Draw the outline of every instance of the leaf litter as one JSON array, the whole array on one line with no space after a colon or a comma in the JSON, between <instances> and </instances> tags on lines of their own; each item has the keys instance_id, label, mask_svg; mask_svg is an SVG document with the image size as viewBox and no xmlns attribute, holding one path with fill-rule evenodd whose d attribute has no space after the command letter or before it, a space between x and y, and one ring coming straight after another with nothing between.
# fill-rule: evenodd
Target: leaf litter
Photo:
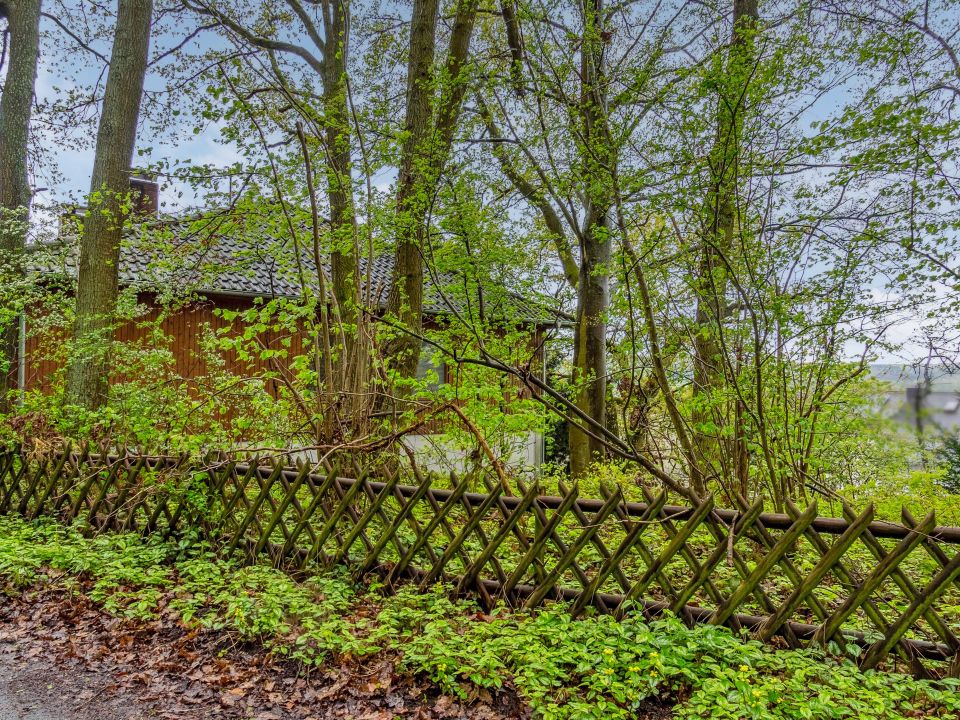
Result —
<instances>
[{"instance_id":1,"label":"leaf litter","mask_svg":"<svg viewBox=\"0 0 960 720\"><path fill-rule=\"evenodd\" d=\"M309 671L300 664L275 657L256 643L242 642L228 632L185 627L172 611L161 612L153 620L133 620L109 615L84 595L62 590L32 589L0 606L0 720L6 707L11 720L121 720L202 718L206 720L324 720L328 718L446 720L497 720L530 717L529 711L511 690L479 693L470 703L439 693L431 684L395 670L398 658L385 653L346 664L331 663Z\"/></svg>"}]
</instances>

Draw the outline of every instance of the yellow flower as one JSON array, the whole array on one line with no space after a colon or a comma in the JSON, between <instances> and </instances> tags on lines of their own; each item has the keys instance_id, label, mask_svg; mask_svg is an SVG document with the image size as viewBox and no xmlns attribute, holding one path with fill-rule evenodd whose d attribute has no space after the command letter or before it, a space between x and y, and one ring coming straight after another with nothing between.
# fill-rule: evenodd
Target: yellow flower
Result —
<instances>
[{"instance_id":1,"label":"yellow flower","mask_svg":"<svg viewBox=\"0 0 960 720\"><path fill-rule=\"evenodd\" d=\"M639 672L640 667L633 665L635 666L631 666L628 668L628 672L635 673Z\"/></svg>"},{"instance_id":2,"label":"yellow flower","mask_svg":"<svg viewBox=\"0 0 960 720\"><path fill-rule=\"evenodd\" d=\"M748 672L751 668L747 665L740 665L739 667L739 671L742 672Z\"/></svg>"},{"instance_id":3,"label":"yellow flower","mask_svg":"<svg viewBox=\"0 0 960 720\"><path fill-rule=\"evenodd\" d=\"M609 656L614 654L614 650L610 648L607 648L603 650L604 654Z\"/></svg>"},{"instance_id":4,"label":"yellow flower","mask_svg":"<svg viewBox=\"0 0 960 720\"><path fill-rule=\"evenodd\" d=\"M658 657L658 653L655 651L653 651L649 653L649 657L654 658Z\"/></svg>"},{"instance_id":5,"label":"yellow flower","mask_svg":"<svg viewBox=\"0 0 960 720\"><path fill-rule=\"evenodd\" d=\"M754 689L752 692L753 696L758 698L761 697L762 693L758 689Z\"/></svg>"},{"instance_id":6,"label":"yellow flower","mask_svg":"<svg viewBox=\"0 0 960 720\"><path fill-rule=\"evenodd\" d=\"M611 668L606 668L605 667L604 672L606 675L612 675L614 674L614 670Z\"/></svg>"}]
</instances>

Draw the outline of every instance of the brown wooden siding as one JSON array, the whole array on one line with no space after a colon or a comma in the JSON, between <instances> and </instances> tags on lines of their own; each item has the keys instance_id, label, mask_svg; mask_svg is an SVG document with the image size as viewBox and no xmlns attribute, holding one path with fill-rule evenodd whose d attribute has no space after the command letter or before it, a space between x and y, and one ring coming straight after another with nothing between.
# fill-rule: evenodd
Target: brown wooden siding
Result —
<instances>
[{"instance_id":1,"label":"brown wooden siding","mask_svg":"<svg viewBox=\"0 0 960 720\"><path fill-rule=\"evenodd\" d=\"M152 295L143 294L138 297L139 302L149 308L148 312L137 320L126 323L117 330L116 340L129 346L155 346L151 338L152 329L160 318L160 327L174 358L172 372L194 392L212 391L214 388L204 388L198 383L208 372L208 365L202 345L206 326L215 334L232 327L234 332L241 332L244 326L238 321L227 321L216 310L243 311L253 307L254 299L219 296L212 296L189 304L177 311L168 311L164 314ZM63 339L66 333L62 328L38 329L39 324L28 317L25 370L25 389L49 393L53 389L57 374L63 371ZM241 362L233 350L222 350L218 353L227 371L239 377L257 377L279 368L257 357ZM531 332L527 347L534 355L535 372L542 371L544 359L542 343L543 331L539 327ZM504 389L503 401L507 405L516 398L530 398L530 390L512 377ZM303 333L290 333L289 360L304 353L305 345ZM441 382L457 383L457 367L443 364ZM274 333L259 336L260 340L270 347L281 348L283 336ZM438 418L429 422L421 431L425 433L442 432L447 419ZM276 396L277 391L276 380L269 380L267 390ZM127 379L122 367L116 369L115 380ZM427 319L425 326L436 327L434 319ZM285 370L287 365L281 364L280 369ZM234 416L229 409L226 416ZM517 361L526 359L518 356Z\"/></svg>"},{"instance_id":2,"label":"brown wooden siding","mask_svg":"<svg viewBox=\"0 0 960 720\"><path fill-rule=\"evenodd\" d=\"M160 327L174 358L173 373L187 381L204 376L208 369L202 346L206 326L215 334L232 326L238 333L242 327L239 322L231 322L216 314L216 310L244 311L253 306L252 299L224 297L212 297L191 303L177 311L169 311L164 314L151 295L141 295L138 300L149 308L148 312L137 320L123 324L117 331L115 340L131 346L146 345L150 340L152 329L160 318ZM50 392L55 377L63 368L62 341L65 336L63 328L39 328L39 323L31 321L28 315L24 376L26 389ZM239 376L258 376L271 369L268 362L256 358L249 361L240 361L233 350L219 352L227 370ZM288 351L291 357L303 352L303 336L299 333L293 333ZM267 346L280 347L281 336L275 332L260 338ZM117 368L118 375L122 376L123 368Z\"/></svg>"}]
</instances>

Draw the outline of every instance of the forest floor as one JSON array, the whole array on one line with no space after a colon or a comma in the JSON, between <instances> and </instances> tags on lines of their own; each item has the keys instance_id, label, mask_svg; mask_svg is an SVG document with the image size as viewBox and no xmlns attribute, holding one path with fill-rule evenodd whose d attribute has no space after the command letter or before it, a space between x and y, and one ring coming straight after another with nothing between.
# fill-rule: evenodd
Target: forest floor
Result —
<instances>
[{"instance_id":1,"label":"forest floor","mask_svg":"<svg viewBox=\"0 0 960 720\"><path fill-rule=\"evenodd\" d=\"M118 619L105 613L84 597L57 591L37 593L6 601L0 612L0 720L126 720L182 718L274 720L344 718L390 720L394 718L479 719L523 718L529 716L511 692L479 699L467 707L431 691L429 686L395 675L391 660L383 658L364 666L321 669L308 676L294 664L275 660L257 646L238 645L224 633L188 630L168 618L147 622Z\"/></svg>"},{"instance_id":2,"label":"forest floor","mask_svg":"<svg viewBox=\"0 0 960 720\"><path fill-rule=\"evenodd\" d=\"M120 619L107 614L82 595L50 590L26 593L18 598L4 597L0 612L0 720L157 720L201 718L205 720L312 720L350 718L357 720L392 720L396 718L494 720L531 717L513 691L482 695L467 705L438 693L429 684L395 673L392 659L383 657L355 666L322 668L307 676L295 663L275 659L255 644L240 644L224 632L188 630L169 617L147 622ZM668 707L654 706L638 717L653 720L672 716Z\"/></svg>"}]
</instances>

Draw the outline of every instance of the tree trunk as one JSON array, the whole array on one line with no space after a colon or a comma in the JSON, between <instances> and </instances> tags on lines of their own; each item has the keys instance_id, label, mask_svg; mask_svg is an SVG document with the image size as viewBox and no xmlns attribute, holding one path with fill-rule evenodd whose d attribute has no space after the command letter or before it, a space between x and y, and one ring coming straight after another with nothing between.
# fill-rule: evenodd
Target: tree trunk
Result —
<instances>
[{"instance_id":1,"label":"tree trunk","mask_svg":"<svg viewBox=\"0 0 960 720\"><path fill-rule=\"evenodd\" d=\"M332 4L332 21L327 30L328 51L324 57L324 144L328 159L327 186L331 225L335 234L331 258L333 291L343 322L352 323L359 308L359 266L356 233L356 221L352 187L352 163L350 122L346 80L346 62L348 47L349 18L342 3L336 2Z\"/></svg>"},{"instance_id":2,"label":"tree trunk","mask_svg":"<svg viewBox=\"0 0 960 720\"><path fill-rule=\"evenodd\" d=\"M697 467L692 469L691 483L698 496L705 493L709 473L720 465L718 455L724 430L725 409L718 406L717 392L722 389L724 373L720 339L723 323L727 316L728 271L722 260L732 250L737 221L736 215L741 136L743 125L744 98L754 60L752 33L758 20L757 0L733 0L733 27L727 64L725 69L726 83L718 97L717 135L710 159L710 187L705 205L706 215L706 231L696 280L697 302L693 343L693 409L692 418L694 441L698 457Z\"/></svg>"},{"instance_id":3,"label":"tree trunk","mask_svg":"<svg viewBox=\"0 0 960 720\"><path fill-rule=\"evenodd\" d=\"M369 358L366 345L366 333L359 327L362 321L359 279L360 275L356 217L353 192L350 114L347 89L347 61L349 46L349 10L344 2L332 2L329 21L325 23L326 47L323 57L324 144L326 157L326 181L332 233L331 263L331 279L334 313L338 330L335 365L339 371L335 382L337 391L358 402L362 400ZM351 407L346 413L355 419L355 408Z\"/></svg>"},{"instance_id":4,"label":"tree trunk","mask_svg":"<svg viewBox=\"0 0 960 720\"><path fill-rule=\"evenodd\" d=\"M397 337L388 348L391 364L401 377L413 377L419 360L420 341L416 336L422 332L423 276L422 242L423 216L428 209L422 181L424 150L428 143L431 132L433 105L432 71L436 40L436 28L439 0L414 0L411 23L407 78L406 114L397 189L395 227L396 237L395 264L388 302L388 312L397 319L406 332Z\"/></svg>"},{"instance_id":5,"label":"tree trunk","mask_svg":"<svg viewBox=\"0 0 960 720\"><path fill-rule=\"evenodd\" d=\"M610 211L613 205L611 169L615 167L615 151L607 131L607 115L605 61L606 34L602 25L605 15L603 0L591 0L586 9L583 44L581 56L582 90L581 108L584 146L581 159L585 181L586 211L582 236L576 323L574 334L574 360L573 381L579 385L576 404L596 426L605 427L607 383L606 354L606 318L609 302L609 280L611 253ZM604 443L571 424L569 434L571 475L581 475L590 463L604 454Z\"/></svg>"},{"instance_id":6,"label":"tree trunk","mask_svg":"<svg viewBox=\"0 0 960 720\"><path fill-rule=\"evenodd\" d=\"M152 14L152 0L118 0L117 21L109 71L98 132L88 211L85 216L80 248L74 342L68 374L67 403L92 410L103 406L107 400L111 368L109 348L111 343L118 290L118 266L123 228L129 212L129 178L147 62Z\"/></svg>"},{"instance_id":7,"label":"tree trunk","mask_svg":"<svg viewBox=\"0 0 960 720\"><path fill-rule=\"evenodd\" d=\"M25 244L31 196L27 169L28 138L39 51L40 0L15 0L11 2L0 2L0 16L7 18L10 43L9 63L0 100L0 262L7 264L16 272L20 272L18 267ZM11 391L18 389L19 323L13 320L0 328L0 414L10 411Z\"/></svg>"},{"instance_id":8,"label":"tree trunk","mask_svg":"<svg viewBox=\"0 0 960 720\"><path fill-rule=\"evenodd\" d=\"M387 350L392 368L402 377L413 377L417 367L421 344L424 270L423 251L427 241L429 209L437 190L443 167L448 157L466 88L463 72L467 60L476 17L477 0L461 0L458 4L445 64L445 75L438 108L434 114L435 94L433 70L439 0L415 0L411 26L404 144L402 149L397 191L395 228L396 236L395 264L387 311L398 319L405 332L393 341Z\"/></svg>"},{"instance_id":9,"label":"tree trunk","mask_svg":"<svg viewBox=\"0 0 960 720\"><path fill-rule=\"evenodd\" d=\"M597 425L605 428L607 379L606 358L606 317L609 301L609 265L611 257L611 243L605 213L587 229L583 243L576 320L574 331L574 381L580 385L575 404ZM571 424L569 434L571 474L577 476L583 473L590 463L603 455L605 444Z\"/></svg>"}]
</instances>

